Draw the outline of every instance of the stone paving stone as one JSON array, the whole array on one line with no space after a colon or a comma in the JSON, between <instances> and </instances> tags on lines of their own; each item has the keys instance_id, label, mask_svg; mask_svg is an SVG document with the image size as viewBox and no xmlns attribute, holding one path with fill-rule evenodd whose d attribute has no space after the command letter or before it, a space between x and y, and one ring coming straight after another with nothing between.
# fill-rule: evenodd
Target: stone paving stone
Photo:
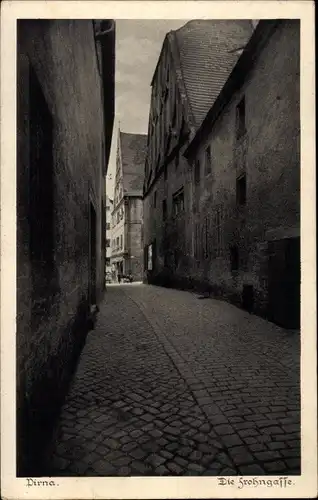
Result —
<instances>
[{"instance_id":1,"label":"stone paving stone","mask_svg":"<svg viewBox=\"0 0 318 500\"><path fill-rule=\"evenodd\" d=\"M130 476L132 471L131 472L131 468L127 466L122 466L117 469L116 470L116 476L125 477Z\"/></svg>"},{"instance_id":2,"label":"stone paving stone","mask_svg":"<svg viewBox=\"0 0 318 500\"><path fill-rule=\"evenodd\" d=\"M176 463L172 461L171 462L167 462L165 465L173 475L179 475L183 472L183 468L181 467Z\"/></svg>"},{"instance_id":3,"label":"stone paving stone","mask_svg":"<svg viewBox=\"0 0 318 500\"><path fill-rule=\"evenodd\" d=\"M218 425L214 426L214 430L218 435L223 436L231 434L234 434L235 432L234 428L230 425L226 424L222 425Z\"/></svg>"},{"instance_id":4,"label":"stone paving stone","mask_svg":"<svg viewBox=\"0 0 318 500\"><path fill-rule=\"evenodd\" d=\"M203 466L196 463L191 463L187 465L188 470L193 471L199 474L202 474L205 470L205 468Z\"/></svg>"},{"instance_id":5,"label":"stone paving stone","mask_svg":"<svg viewBox=\"0 0 318 500\"><path fill-rule=\"evenodd\" d=\"M261 452L256 452L255 455L257 459L257 460L264 461L274 460L281 457L280 453L276 451L265 451Z\"/></svg>"},{"instance_id":6,"label":"stone paving stone","mask_svg":"<svg viewBox=\"0 0 318 500\"><path fill-rule=\"evenodd\" d=\"M169 475L170 473L170 471L164 466L162 465L158 467L155 470L155 474L160 476Z\"/></svg>"},{"instance_id":7,"label":"stone paving stone","mask_svg":"<svg viewBox=\"0 0 318 500\"><path fill-rule=\"evenodd\" d=\"M154 453L152 453L147 457L145 461L150 465L155 468L157 468L166 462L167 458L164 457ZM162 452L162 456L163 454L165 452ZM169 458L171 458L170 456Z\"/></svg>"},{"instance_id":8,"label":"stone paving stone","mask_svg":"<svg viewBox=\"0 0 318 500\"><path fill-rule=\"evenodd\" d=\"M231 448L231 447L243 444L243 442L241 438L236 434L229 434L231 435L226 435L222 436L222 441L227 448Z\"/></svg>"},{"instance_id":9,"label":"stone paving stone","mask_svg":"<svg viewBox=\"0 0 318 500\"><path fill-rule=\"evenodd\" d=\"M131 457L126 455L127 456L122 456L114 460L113 456L112 458L112 462L115 467L118 467L125 466L132 462L132 458Z\"/></svg>"},{"instance_id":10,"label":"stone paving stone","mask_svg":"<svg viewBox=\"0 0 318 500\"><path fill-rule=\"evenodd\" d=\"M281 450L280 452L282 456L287 457L298 457L299 453L298 448L294 449L289 449Z\"/></svg>"},{"instance_id":11,"label":"stone paving stone","mask_svg":"<svg viewBox=\"0 0 318 500\"><path fill-rule=\"evenodd\" d=\"M220 473L217 475L224 476L236 476L237 474L236 470L231 468L226 467L226 468L221 469Z\"/></svg>"},{"instance_id":12,"label":"stone paving stone","mask_svg":"<svg viewBox=\"0 0 318 500\"><path fill-rule=\"evenodd\" d=\"M285 461L288 467L292 468L290 469L296 469L297 471L300 467L300 459L298 458L294 458L296 459L286 459ZM296 473L300 473L300 469L299 471Z\"/></svg>"},{"instance_id":13,"label":"stone paving stone","mask_svg":"<svg viewBox=\"0 0 318 500\"><path fill-rule=\"evenodd\" d=\"M236 465L241 466L239 465L249 464L253 463L253 457L245 446L237 446L229 449L229 453L232 459L235 464Z\"/></svg>"},{"instance_id":14,"label":"stone paving stone","mask_svg":"<svg viewBox=\"0 0 318 500\"><path fill-rule=\"evenodd\" d=\"M271 473L275 474L280 473L286 471L287 468L285 463L282 461L274 461L272 462L265 462L264 465L265 470Z\"/></svg>"},{"instance_id":15,"label":"stone paving stone","mask_svg":"<svg viewBox=\"0 0 318 500\"><path fill-rule=\"evenodd\" d=\"M128 454L135 459L141 460L145 458L148 454L147 451L142 450L144 449L137 448L133 450Z\"/></svg>"},{"instance_id":16,"label":"stone paving stone","mask_svg":"<svg viewBox=\"0 0 318 500\"><path fill-rule=\"evenodd\" d=\"M257 464L251 464L249 465L244 465L239 467L239 470L240 474L245 475L253 475L257 476L258 475L264 475L265 473L265 471Z\"/></svg>"}]
</instances>

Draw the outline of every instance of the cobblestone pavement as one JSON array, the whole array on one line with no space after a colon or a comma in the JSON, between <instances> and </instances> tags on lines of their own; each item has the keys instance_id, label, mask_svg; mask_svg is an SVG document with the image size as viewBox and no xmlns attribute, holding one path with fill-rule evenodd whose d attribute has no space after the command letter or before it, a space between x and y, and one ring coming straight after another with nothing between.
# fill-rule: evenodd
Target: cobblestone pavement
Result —
<instances>
[{"instance_id":1,"label":"cobblestone pavement","mask_svg":"<svg viewBox=\"0 0 318 500\"><path fill-rule=\"evenodd\" d=\"M48 461L48 474L54 476L210 475L225 475L300 474L300 447L299 332L289 332L224 302L211 299L201 300L191 293L144 285L122 285L109 287L102 305L96 329L89 333L70 392L62 411Z\"/></svg>"}]
</instances>

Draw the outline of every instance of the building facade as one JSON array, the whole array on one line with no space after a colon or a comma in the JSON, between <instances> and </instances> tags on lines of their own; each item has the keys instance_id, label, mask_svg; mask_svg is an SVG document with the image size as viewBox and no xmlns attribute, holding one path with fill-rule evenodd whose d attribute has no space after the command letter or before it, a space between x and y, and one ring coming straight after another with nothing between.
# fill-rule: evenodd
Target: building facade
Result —
<instances>
[{"instance_id":1,"label":"building facade","mask_svg":"<svg viewBox=\"0 0 318 500\"><path fill-rule=\"evenodd\" d=\"M236 52L239 56L217 91L201 122L189 135L177 164L163 168L163 174L158 173L152 189L156 188L162 198L162 213L155 212L151 204L151 186L146 177L144 210L145 230L145 242L152 245L150 251L152 262L145 262L149 281L159 281L179 286L196 287L217 293L230 300L267 317L283 326L295 328L299 327L300 301L300 154L299 73L300 56L299 21L260 21L253 32ZM214 78L212 70L209 74L212 83Z\"/></svg>"},{"instance_id":2,"label":"building facade","mask_svg":"<svg viewBox=\"0 0 318 500\"><path fill-rule=\"evenodd\" d=\"M112 249L111 263L116 272L117 276L131 274L134 281L142 280L143 270L143 190L144 169L147 139L147 135L123 133L119 130L118 139L116 166L116 172L114 190L114 201L112 217Z\"/></svg>"},{"instance_id":3,"label":"building facade","mask_svg":"<svg viewBox=\"0 0 318 500\"><path fill-rule=\"evenodd\" d=\"M144 193L144 279L151 283L165 284L181 282L190 273L192 248L192 206L191 167L184 156L185 150L225 82L253 31L253 24L249 21L191 21L178 30L169 32L165 39L152 82L152 91L149 121L147 158L145 168Z\"/></svg>"},{"instance_id":4,"label":"building facade","mask_svg":"<svg viewBox=\"0 0 318 500\"><path fill-rule=\"evenodd\" d=\"M239 302L247 299L247 306L285 327L299 328L300 324L300 75L300 25L298 20L284 21L260 21L249 43L186 153L192 167L192 233L191 276L211 284L224 295Z\"/></svg>"},{"instance_id":5,"label":"building facade","mask_svg":"<svg viewBox=\"0 0 318 500\"><path fill-rule=\"evenodd\" d=\"M106 278L106 282L110 279L111 279L112 272L111 259L112 249L111 245L112 237L111 232L112 222L113 202L107 194L106 196L106 264L105 268Z\"/></svg>"},{"instance_id":6,"label":"building facade","mask_svg":"<svg viewBox=\"0 0 318 500\"><path fill-rule=\"evenodd\" d=\"M91 310L101 299L105 283L106 198L105 185L114 116L114 72L115 26L113 21L94 22L87 20L22 20L18 22L17 65L17 447L17 475L36 475L41 469L41 456L52 422L65 391L70 369L86 333Z\"/></svg>"}]
</instances>

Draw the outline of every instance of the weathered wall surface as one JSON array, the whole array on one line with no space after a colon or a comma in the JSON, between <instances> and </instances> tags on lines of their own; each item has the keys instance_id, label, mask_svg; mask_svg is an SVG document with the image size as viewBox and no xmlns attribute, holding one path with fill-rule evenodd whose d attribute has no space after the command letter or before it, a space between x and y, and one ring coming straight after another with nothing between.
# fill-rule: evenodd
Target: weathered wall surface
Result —
<instances>
[{"instance_id":1,"label":"weathered wall surface","mask_svg":"<svg viewBox=\"0 0 318 500\"><path fill-rule=\"evenodd\" d=\"M150 281L157 281L161 273L168 275L172 283L179 284L211 286L233 300L240 302L243 284L251 284L254 288L257 308L265 313L268 300L268 241L273 233L282 238L288 234L299 235L300 215L300 131L299 96L300 50L299 25L298 21L285 21L279 26L258 55L242 87L235 93L215 123L208 136L203 139L196 157L200 169L199 182L195 178L195 161L190 165L181 154L177 169L174 158L168 165L165 180L163 170L151 187L151 181L157 172L149 172L146 179L144 203L144 246L155 243L155 269L144 276ZM240 140L236 139L236 107L245 95L245 113L246 133ZM245 172L247 185L245 206L238 206L236 198L236 182L239 175ZM172 195L184 186L184 211L176 217L172 215ZM162 93L161 83L158 77L154 84L150 119L156 114L157 96ZM231 270L230 249L236 245L239 252L238 270ZM156 156L161 155L150 135L150 141L153 166L157 164ZM167 202L167 217L165 222L162 216L162 202L165 198ZM211 170L208 170L206 148L211 145ZM181 103L176 101L178 122L183 114ZM172 76L169 84L177 85ZM156 190L156 207L153 201Z\"/></svg>"},{"instance_id":2,"label":"weathered wall surface","mask_svg":"<svg viewBox=\"0 0 318 500\"><path fill-rule=\"evenodd\" d=\"M204 278L230 292L241 294L243 283L254 284L259 308L266 308L267 296L267 240L272 229L279 229L282 238L287 231L299 232L300 218L300 160L299 65L300 58L299 27L297 22L290 21L281 25L271 38L257 60L244 85L234 96L214 126L207 141L202 146L199 154L203 155L205 148L211 144L212 158L212 173L207 177L204 172L205 162L201 161L201 184L196 187L193 178L193 210L195 223L200 229L198 244L201 248L205 248L205 237L208 242L207 256L200 254L193 260L192 275L195 279ZM244 95L246 105L246 134L238 143L235 136L235 120L236 106ZM238 207L236 201L236 179L245 169L247 182L246 206ZM239 270L231 273L229 247L237 243L240 257ZM219 212L219 222L216 223L216 212ZM216 235L218 223L220 236ZM203 230L207 220L207 232Z\"/></svg>"},{"instance_id":3,"label":"weathered wall surface","mask_svg":"<svg viewBox=\"0 0 318 500\"><path fill-rule=\"evenodd\" d=\"M128 254L128 260L125 264L127 272L131 271L134 280L138 281L142 280L143 270L143 234L142 230L143 222L143 202L141 198L130 197L128 203L127 210L129 213L127 221L127 233L126 250Z\"/></svg>"},{"instance_id":4,"label":"weathered wall surface","mask_svg":"<svg viewBox=\"0 0 318 500\"><path fill-rule=\"evenodd\" d=\"M88 21L32 21L18 23L18 112L17 217L18 259L17 294L17 364L18 406L21 416L20 427L21 441L18 472L24 470L27 463L30 467L36 453L36 445L22 442L26 437L26 432L32 432L42 418L39 410L37 419L32 416L39 406L43 412L50 413L49 399L54 400L62 389L63 376L77 339L80 343L81 331L88 306L89 258L89 201L93 204L96 212L97 294L99 299L102 292L104 281L104 254L101 250L102 234L102 199L104 199L105 181L102 175L103 160L102 156L103 128L101 98L101 83L96 57L92 23ZM29 97L33 89L28 87L31 67L35 73L53 120L54 258L56 273L46 292L43 316L37 323L37 328L31 327L32 286L29 253L29 227L28 223L29 187ZM71 337L72 323L79 338Z\"/></svg>"}]
</instances>

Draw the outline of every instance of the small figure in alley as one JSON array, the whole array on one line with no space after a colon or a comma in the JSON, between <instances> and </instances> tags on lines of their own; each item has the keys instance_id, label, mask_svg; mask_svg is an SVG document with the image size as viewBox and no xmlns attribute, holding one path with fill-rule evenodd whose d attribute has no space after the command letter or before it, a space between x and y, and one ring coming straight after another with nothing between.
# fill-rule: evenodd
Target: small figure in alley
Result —
<instances>
[{"instance_id":1,"label":"small figure in alley","mask_svg":"<svg viewBox=\"0 0 318 500\"><path fill-rule=\"evenodd\" d=\"M203 19L187 20L100 20L18 20L17 165L17 473L18 477L59 476L298 476L301 472L300 393L300 21L296 19Z\"/></svg>"}]
</instances>

